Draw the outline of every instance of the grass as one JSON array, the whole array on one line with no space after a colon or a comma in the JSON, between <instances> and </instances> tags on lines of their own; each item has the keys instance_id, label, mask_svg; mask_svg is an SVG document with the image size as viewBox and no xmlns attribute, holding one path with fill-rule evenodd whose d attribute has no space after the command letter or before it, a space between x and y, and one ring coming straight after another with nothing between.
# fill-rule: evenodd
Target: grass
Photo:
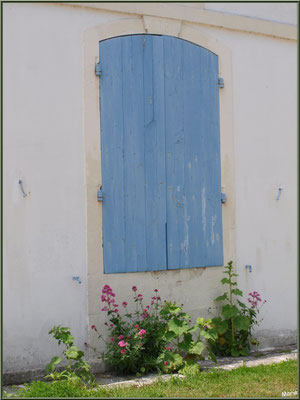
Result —
<instances>
[{"instance_id":1,"label":"grass","mask_svg":"<svg viewBox=\"0 0 300 400\"><path fill-rule=\"evenodd\" d=\"M53 382L50 384L38 381L27 385L26 389L20 389L16 397L84 397L137 398L171 397L174 398L184 397L191 398L208 398L213 397L222 398L234 397L239 398L252 397L282 397L283 392L297 392L297 361L291 360L279 364L263 365L255 367L248 367L244 366L231 371L212 370L208 372L204 372L189 376L184 379L179 379L174 375L170 381L166 382L159 381L149 386L107 389L100 386L95 390L89 389L84 386L62 382ZM297 397L297 395L289 395L290 398Z\"/></svg>"}]
</instances>

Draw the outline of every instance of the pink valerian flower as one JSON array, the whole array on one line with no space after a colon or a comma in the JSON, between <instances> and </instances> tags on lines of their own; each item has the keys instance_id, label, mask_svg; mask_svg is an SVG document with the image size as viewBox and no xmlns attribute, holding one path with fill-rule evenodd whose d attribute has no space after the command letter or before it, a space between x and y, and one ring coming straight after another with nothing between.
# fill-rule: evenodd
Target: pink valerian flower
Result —
<instances>
[{"instance_id":1,"label":"pink valerian flower","mask_svg":"<svg viewBox=\"0 0 300 400\"><path fill-rule=\"evenodd\" d=\"M115 297L115 295L112 290L110 286L109 285L105 285L102 290L102 294L106 294L110 296Z\"/></svg>"},{"instance_id":2,"label":"pink valerian flower","mask_svg":"<svg viewBox=\"0 0 300 400\"><path fill-rule=\"evenodd\" d=\"M118 307L118 304L113 304L113 307Z\"/></svg>"},{"instance_id":3,"label":"pink valerian flower","mask_svg":"<svg viewBox=\"0 0 300 400\"><path fill-rule=\"evenodd\" d=\"M123 349L119 352L122 354L126 354L126 349Z\"/></svg>"},{"instance_id":4,"label":"pink valerian flower","mask_svg":"<svg viewBox=\"0 0 300 400\"><path fill-rule=\"evenodd\" d=\"M120 312L119 311L117 308L113 311L116 313Z\"/></svg>"},{"instance_id":5,"label":"pink valerian flower","mask_svg":"<svg viewBox=\"0 0 300 400\"><path fill-rule=\"evenodd\" d=\"M120 340L124 338L124 335L119 335L118 339L119 337L119 341Z\"/></svg>"},{"instance_id":6,"label":"pink valerian flower","mask_svg":"<svg viewBox=\"0 0 300 400\"><path fill-rule=\"evenodd\" d=\"M146 313L141 314L141 318L144 319L145 319L150 316L149 315L146 311Z\"/></svg>"},{"instance_id":7,"label":"pink valerian flower","mask_svg":"<svg viewBox=\"0 0 300 400\"><path fill-rule=\"evenodd\" d=\"M166 350L169 351L171 350L171 347L170 346L166 346Z\"/></svg>"},{"instance_id":8,"label":"pink valerian flower","mask_svg":"<svg viewBox=\"0 0 300 400\"><path fill-rule=\"evenodd\" d=\"M105 312L109 311L109 308L106 306L102 308L101 311L105 311Z\"/></svg>"},{"instance_id":9,"label":"pink valerian flower","mask_svg":"<svg viewBox=\"0 0 300 400\"><path fill-rule=\"evenodd\" d=\"M96 326L95 325L91 325L91 329L96 331Z\"/></svg>"},{"instance_id":10,"label":"pink valerian flower","mask_svg":"<svg viewBox=\"0 0 300 400\"><path fill-rule=\"evenodd\" d=\"M258 307L256 306L259 304L257 303L262 301L259 293L255 291L254 290L251 294L251 292L247 295L252 296L247 299L249 303L250 303L252 308ZM263 304L267 301L265 300L264 300Z\"/></svg>"},{"instance_id":11,"label":"pink valerian flower","mask_svg":"<svg viewBox=\"0 0 300 400\"><path fill-rule=\"evenodd\" d=\"M132 292L133 290L134 292L137 291L137 287L135 286L133 286L132 288Z\"/></svg>"},{"instance_id":12,"label":"pink valerian flower","mask_svg":"<svg viewBox=\"0 0 300 400\"><path fill-rule=\"evenodd\" d=\"M142 294L138 294L137 299L139 300L143 300L143 295Z\"/></svg>"},{"instance_id":13,"label":"pink valerian flower","mask_svg":"<svg viewBox=\"0 0 300 400\"><path fill-rule=\"evenodd\" d=\"M142 338L146 336L146 331L143 329L141 329L138 333L138 335Z\"/></svg>"},{"instance_id":14,"label":"pink valerian flower","mask_svg":"<svg viewBox=\"0 0 300 400\"><path fill-rule=\"evenodd\" d=\"M154 296L150 299L155 300L156 300L156 298L158 297Z\"/></svg>"},{"instance_id":15,"label":"pink valerian flower","mask_svg":"<svg viewBox=\"0 0 300 400\"><path fill-rule=\"evenodd\" d=\"M111 327L115 326L111 323L110 326Z\"/></svg>"},{"instance_id":16,"label":"pink valerian flower","mask_svg":"<svg viewBox=\"0 0 300 400\"><path fill-rule=\"evenodd\" d=\"M123 308L124 307L126 307L128 303L125 301L122 303Z\"/></svg>"},{"instance_id":17,"label":"pink valerian flower","mask_svg":"<svg viewBox=\"0 0 300 400\"><path fill-rule=\"evenodd\" d=\"M123 340L122 340L118 342L118 344L120 347L124 347L128 346L128 343Z\"/></svg>"},{"instance_id":18,"label":"pink valerian flower","mask_svg":"<svg viewBox=\"0 0 300 400\"><path fill-rule=\"evenodd\" d=\"M139 330L137 329L139 329L139 325L136 324L135 327L135 329Z\"/></svg>"},{"instance_id":19,"label":"pink valerian flower","mask_svg":"<svg viewBox=\"0 0 300 400\"><path fill-rule=\"evenodd\" d=\"M114 342L114 337L111 337L110 340L112 342Z\"/></svg>"},{"instance_id":20,"label":"pink valerian flower","mask_svg":"<svg viewBox=\"0 0 300 400\"><path fill-rule=\"evenodd\" d=\"M86 342L83 343L85 344L83 345L88 346L88 343Z\"/></svg>"},{"instance_id":21,"label":"pink valerian flower","mask_svg":"<svg viewBox=\"0 0 300 400\"><path fill-rule=\"evenodd\" d=\"M158 292L158 289L154 289L154 292Z\"/></svg>"},{"instance_id":22,"label":"pink valerian flower","mask_svg":"<svg viewBox=\"0 0 300 400\"><path fill-rule=\"evenodd\" d=\"M169 363L166 361L164 361L164 366L167 366Z\"/></svg>"}]
</instances>

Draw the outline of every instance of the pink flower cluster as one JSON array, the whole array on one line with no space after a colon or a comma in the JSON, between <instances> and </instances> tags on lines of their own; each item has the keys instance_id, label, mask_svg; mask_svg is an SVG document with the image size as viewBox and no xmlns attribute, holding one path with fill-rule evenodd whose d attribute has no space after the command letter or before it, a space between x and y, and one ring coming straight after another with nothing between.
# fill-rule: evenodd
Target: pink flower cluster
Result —
<instances>
[{"instance_id":1,"label":"pink flower cluster","mask_svg":"<svg viewBox=\"0 0 300 400\"><path fill-rule=\"evenodd\" d=\"M115 304L115 294L109 285L105 285L102 290L101 301L105 303L107 303L108 306L104 306L101 310L102 311L106 311L106 312L111 310L116 313L118 313L118 304ZM113 307L114 309L111 308Z\"/></svg>"},{"instance_id":2,"label":"pink flower cluster","mask_svg":"<svg viewBox=\"0 0 300 400\"><path fill-rule=\"evenodd\" d=\"M139 335L141 339L145 337L146 335L146 331L143 329L142 329L138 332L138 336Z\"/></svg>"},{"instance_id":3,"label":"pink flower cluster","mask_svg":"<svg viewBox=\"0 0 300 400\"><path fill-rule=\"evenodd\" d=\"M248 301L251 305L252 308L257 307L258 303L262 301L259 293L255 291L251 292L247 295L252 296L248 298ZM264 300L263 304L266 303L266 300Z\"/></svg>"},{"instance_id":4,"label":"pink flower cluster","mask_svg":"<svg viewBox=\"0 0 300 400\"><path fill-rule=\"evenodd\" d=\"M118 344L120 347L124 347L128 346L128 343L123 340L122 340L118 342Z\"/></svg>"}]
</instances>

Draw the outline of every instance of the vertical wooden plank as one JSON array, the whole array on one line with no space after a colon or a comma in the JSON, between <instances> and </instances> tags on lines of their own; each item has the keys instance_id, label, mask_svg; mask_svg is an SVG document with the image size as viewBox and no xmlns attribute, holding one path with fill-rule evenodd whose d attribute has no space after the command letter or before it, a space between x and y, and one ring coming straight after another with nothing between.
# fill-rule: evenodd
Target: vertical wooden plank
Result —
<instances>
[{"instance_id":1,"label":"vertical wooden plank","mask_svg":"<svg viewBox=\"0 0 300 400\"><path fill-rule=\"evenodd\" d=\"M146 217L145 221L147 242L146 246L147 264L147 270L161 270L166 269L165 225L166 221L166 186L165 153L164 88L163 47L163 40L162 36L152 35L144 35L143 39L144 43L143 49L144 61L144 94L145 126L144 130L145 138L145 169Z\"/></svg>"},{"instance_id":2,"label":"vertical wooden plank","mask_svg":"<svg viewBox=\"0 0 300 400\"><path fill-rule=\"evenodd\" d=\"M122 38L123 92L122 98L123 104L124 136L124 184L125 214L126 218L125 225L126 246L125 251L125 263L127 272L141 271L146 269L146 246L145 223L145 166L144 129L144 112L143 63L143 48L144 44L142 35L127 36Z\"/></svg>"},{"instance_id":3,"label":"vertical wooden plank","mask_svg":"<svg viewBox=\"0 0 300 400\"><path fill-rule=\"evenodd\" d=\"M176 38L164 36L164 60L165 82L165 125L166 147L167 198L167 207L168 269L184 268L187 264L184 248L187 244L186 240L187 236L186 227L183 223L184 219L184 136L184 96L183 73L183 50L184 42Z\"/></svg>"},{"instance_id":4,"label":"vertical wooden plank","mask_svg":"<svg viewBox=\"0 0 300 400\"><path fill-rule=\"evenodd\" d=\"M124 199L124 181L122 172L124 168L123 139L123 114L122 95L122 75L121 40L120 37L100 42L99 47L100 62L102 71L100 81L100 101L101 123L102 183L104 196L103 205L103 219L104 271L106 273L125 272L125 266L124 262L125 254L125 219L123 199Z\"/></svg>"}]
</instances>

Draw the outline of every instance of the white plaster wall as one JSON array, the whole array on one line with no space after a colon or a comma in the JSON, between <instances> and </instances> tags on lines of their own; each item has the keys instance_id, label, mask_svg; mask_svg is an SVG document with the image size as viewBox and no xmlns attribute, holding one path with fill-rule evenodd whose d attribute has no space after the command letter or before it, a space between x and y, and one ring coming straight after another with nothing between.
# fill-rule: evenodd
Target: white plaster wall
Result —
<instances>
[{"instance_id":1,"label":"white plaster wall","mask_svg":"<svg viewBox=\"0 0 300 400\"><path fill-rule=\"evenodd\" d=\"M4 171L3 176L4 202L4 305L3 310L4 370L17 370L43 367L59 349L47 333L54 324L69 325L80 347L88 338L88 324L99 320L100 299L96 295L104 283L99 275L90 277L93 295L89 300L90 321L88 321L86 209L83 110L83 33L87 28L120 19L127 19L129 15L77 7L48 4L5 4L4 9ZM263 336L289 335L296 330L297 279L296 272L296 246L297 240L296 219L296 87L297 75L296 42L257 35L198 26L199 31L219 40L231 50L232 56L234 137L235 141L236 263L242 289L260 291L268 301L262 314L264 318L260 331ZM182 301L192 313L206 309L219 290L220 270L173 271L171 286L168 273L148 275L147 281L139 274L127 278L125 287L117 276L110 276L109 282L120 289L123 298L131 284L139 284L141 289L146 292L158 285L167 297ZM18 183L21 178L28 196L23 199ZM279 184L284 188L279 201L275 200ZM72 275L79 275L82 281L81 286L72 280ZM250 275L245 269L246 264L252 264L253 271Z\"/></svg>"},{"instance_id":2,"label":"white plaster wall","mask_svg":"<svg viewBox=\"0 0 300 400\"><path fill-rule=\"evenodd\" d=\"M241 2L243 3L233 2L224 2L222 3L212 2L210 3L205 3L204 8L208 10L221 12L245 16L254 17L266 20L297 25L297 3L273 2L262 2L250 3Z\"/></svg>"},{"instance_id":3,"label":"white plaster wall","mask_svg":"<svg viewBox=\"0 0 300 400\"><path fill-rule=\"evenodd\" d=\"M18 370L44 367L51 357L61 351L47 333L54 324L63 324L70 327L78 345L82 347L87 338L88 315L87 308L86 229L84 150L83 127L82 32L87 27L117 18L116 14L58 5L36 4L8 4L4 5L4 50L4 137L3 206L4 265L3 280L4 291L3 326L4 370ZM29 194L24 199L18 184L19 179L23 180L24 189ZM82 285L72 280L74 275L80 276Z\"/></svg>"}]
</instances>

